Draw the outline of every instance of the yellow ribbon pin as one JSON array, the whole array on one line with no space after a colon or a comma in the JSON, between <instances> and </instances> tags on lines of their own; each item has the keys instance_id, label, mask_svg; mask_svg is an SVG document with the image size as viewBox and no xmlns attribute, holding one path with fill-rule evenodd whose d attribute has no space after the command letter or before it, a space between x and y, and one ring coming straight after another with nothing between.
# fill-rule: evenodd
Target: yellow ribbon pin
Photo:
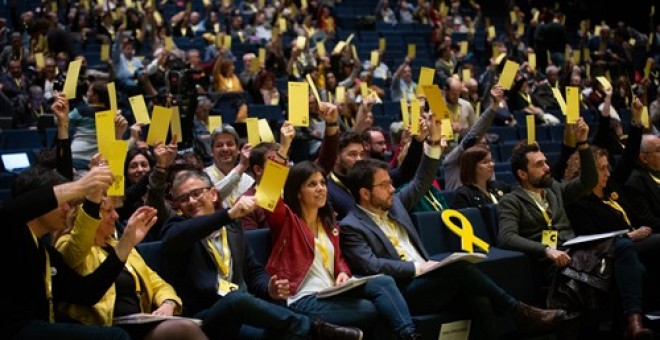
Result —
<instances>
[{"instance_id":1,"label":"yellow ribbon pin","mask_svg":"<svg viewBox=\"0 0 660 340\"><path fill-rule=\"evenodd\" d=\"M476 236L474 234L473 228L469 220L463 214L456 210L452 209L446 209L441 212L441 217L445 225L454 233L461 238L461 249L470 253L474 253L473 244L487 253L489 252L489 244ZM450 218L457 218L460 222L460 226L455 224Z\"/></svg>"}]
</instances>

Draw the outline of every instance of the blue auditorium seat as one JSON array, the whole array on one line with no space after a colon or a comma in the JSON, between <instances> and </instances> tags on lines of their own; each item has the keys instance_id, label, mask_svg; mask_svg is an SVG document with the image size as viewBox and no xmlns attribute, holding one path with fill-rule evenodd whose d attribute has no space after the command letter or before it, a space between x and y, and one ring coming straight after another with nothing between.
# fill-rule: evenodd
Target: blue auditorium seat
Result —
<instances>
[{"instance_id":1,"label":"blue auditorium seat","mask_svg":"<svg viewBox=\"0 0 660 340\"><path fill-rule=\"evenodd\" d=\"M43 147L41 137L37 129L22 129L20 130L3 130L0 134L2 135L2 139L1 143L2 145L0 149L6 150L11 149L24 149L28 148L33 149L39 149Z\"/></svg>"},{"instance_id":2,"label":"blue auditorium seat","mask_svg":"<svg viewBox=\"0 0 660 340\"><path fill-rule=\"evenodd\" d=\"M500 143L504 142L513 141L518 141L519 139L518 130L515 128L507 126L492 126L488 129L488 133L492 133L497 134L500 138Z\"/></svg>"},{"instance_id":3,"label":"blue auditorium seat","mask_svg":"<svg viewBox=\"0 0 660 340\"><path fill-rule=\"evenodd\" d=\"M261 119L266 119L270 121L283 121L284 117L282 115L282 111L279 105L260 105L252 104L248 106L248 115L251 117L257 117Z\"/></svg>"}]
</instances>

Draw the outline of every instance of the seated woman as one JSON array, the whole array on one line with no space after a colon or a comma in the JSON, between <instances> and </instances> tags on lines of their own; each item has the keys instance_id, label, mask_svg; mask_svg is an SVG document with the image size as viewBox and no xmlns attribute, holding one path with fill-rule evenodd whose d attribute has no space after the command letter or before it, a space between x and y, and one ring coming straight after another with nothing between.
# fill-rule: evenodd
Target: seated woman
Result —
<instances>
[{"instance_id":1,"label":"seated woman","mask_svg":"<svg viewBox=\"0 0 660 340\"><path fill-rule=\"evenodd\" d=\"M500 181L493 181L494 165L492 155L489 149L481 145L477 145L467 149L461 156L460 160L461 164L460 178L463 185L455 191L453 200L450 208L459 209L470 207L478 207L491 204L497 204L504 194L510 192L510 186Z\"/></svg>"},{"instance_id":2,"label":"seated woman","mask_svg":"<svg viewBox=\"0 0 660 340\"><path fill-rule=\"evenodd\" d=\"M139 313L150 313L155 315L170 316L181 312L181 300L172 287L147 265L139 253L134 248L130 253L123 269L116 278L114 283L97 304L92 306L66 305L62 308L70 317L85 324L111 326L114 318ZM114 207L114 199L110 197L96 197L88 195L82 209L99 211L101 220L79 213L75 221L74 227L56 241L56 247L70 266L84 276L97 269L107 256L108 252L117 242L115 238L115 223L119 217ZM121 325L134 339L207 339L200 327L190 320L175 319L141 324ZM156 209L144 205L134 213L129 220L127 228L135 228L134 225L145 224L152 226L156 221Z\"/></svg>"},{"instance_id":3,"label":"seated woman","mask_svg":"<svg viewBox=\"0 0 660 340\"><path fill-rule=\"evenodd\" d=\"M317 293L323 289L340 285L346 282L351 276L349 268L341 253L339 245L339 230L331 207L327 198L327 189L322 167L305 160L291 168L284 190L284 198L280 199L272 213L266 211L268 222L273 233L273 249L266 268L269 273L277 277L279 297L286 300L288 306L297 311L318 316L331 322L347 326L356 326L362 329L372 329L378 315L383 317L397 336L403 339L418 339L407 305L391 277L381 276L371 279L364 284L341 294L323 299L317 298Z\"/></svg>"},{"instance_id":4,"label":"seated woman","mask_svg":"<svg viewBox=\"0 0 660 340\"><path fill-rule=\"evenodd\" d=\"M519 78L521 79L516 80L511 89L507 101L507 105L511 112L522 111L527 114L535 116L535 119L538 124L549 125L556 125L560 123L559 119L553 115L545 112L539 105L536 100L532 95L529 80L525 77Z\"/></svg>"},{"instance_id":5,"label":"seated woman","mask_svg":"<svg viewBox=\"0 0 660 340\"><path fill-rule=\"evenodd\" d=\"M233 96L229 97L230 105L237 111L236 122L244 122L247 117L247 106L244 97L243 98L244 90L239 79L234 72L235 68L234 64L232 60L219 57L215 63L213 68L214 88L218 93L225 94L233 94Z\"/></svg>"}]
</instances>

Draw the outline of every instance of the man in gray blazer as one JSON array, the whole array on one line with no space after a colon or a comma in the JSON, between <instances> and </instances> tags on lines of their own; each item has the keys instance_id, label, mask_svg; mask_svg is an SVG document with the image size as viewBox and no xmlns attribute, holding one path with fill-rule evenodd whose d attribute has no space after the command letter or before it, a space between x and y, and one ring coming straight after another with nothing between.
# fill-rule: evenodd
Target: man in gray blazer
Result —
<instances>
[{"instance_id":1,"label":"man in gray blazer","mask_svg":"<svg viewBox=\"0 0 660 340\"><path fill-rule=\"evenodd\" d=\"M521 326L538 329L548 329L557 326L565 317L565 312L560 310L542 310L527 305L514 299L471 264L461 261L434 270L430 269L437 263L430 260L414 227L408 212L429 188L439 165L440 147L440 124L434 117L429 127L430 135L424 146L424 157L411 184L396 194L385 163L375 160L360 160L349 171L347 185L358 205L340 222L342 234L340 238L341 248L354 274L365 275L383 273L391 276L396 280L413 314L427 314L449 309L453 306L467 307L472 319L472 339L498 339L494 314L510 313Z\"/></svg>"}]
</instances>

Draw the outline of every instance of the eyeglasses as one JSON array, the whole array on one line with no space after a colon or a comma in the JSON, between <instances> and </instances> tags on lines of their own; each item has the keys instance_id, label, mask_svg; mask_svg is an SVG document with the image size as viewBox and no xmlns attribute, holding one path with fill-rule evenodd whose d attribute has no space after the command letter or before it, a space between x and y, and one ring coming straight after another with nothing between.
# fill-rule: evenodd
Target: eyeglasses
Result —
<instances>
[{"instance_id":1,"label":"eyeglasses","mask_svg":"<svg viewBox=\"0 0 660 340\"><path fill-rule=\"evenodd\" d=\"M386 181L385 181L378 184L375 184L371 186L372 188L377 187L379 187L385 189L389 189L391 186L392 188L393 182L390 180Z\"/></svg>"},{"instance_id":2,"label":"eyeglasses","mask_svg":"<svg viewBox=\"0 0 660 340\"><path fill-rule=\"evenodd\" d=\"M204 194L207 190L212 189L209 187L204 187L202 188L194 189L189 192L185 194L183 194L173 199L176 204L181 205L185 204L189 202L191 197L194 201L195 201L199 200Z\"/></svg>"}]
</instances>

